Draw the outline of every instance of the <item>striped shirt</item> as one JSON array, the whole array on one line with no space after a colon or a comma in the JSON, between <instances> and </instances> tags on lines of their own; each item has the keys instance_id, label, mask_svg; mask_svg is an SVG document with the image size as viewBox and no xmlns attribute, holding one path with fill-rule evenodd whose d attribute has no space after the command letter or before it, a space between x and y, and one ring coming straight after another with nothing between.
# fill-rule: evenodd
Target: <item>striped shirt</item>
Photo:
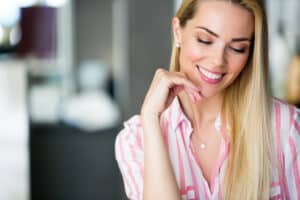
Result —
<instances>
[{"instance_id":1,"label":"striped shirt","mask_svg":"<svg viewBox=\"0 0 300 200\"><path fill-rule=\"evenodd\" d=\"M221 184L224 176L226 163L228 157L229 143L225 136L221 130L221 121L219 116L215 123L215 127L222 136L219 158L212 174L211 180L209 185L203 175L197 161L197 157L194 152L190 142L190 136L192 132L192 128L191 123L185 115L180 105L179 101L176 97L171 105L162 114L160 122L164 139L180 191L182 199L190 199L202 200L221 199ZM274 99L272 102L272 124L273 128L276 153L276 158L279 164L273 167L272 172L270 188L270 200L285 199L300 200L300 155L300 110ZM136 115L124 123L124 129L120 131L116 139L115 146L115 156L119 166L123 179L126 194L129 199L140 200L143 196L143 176L144 172L143 133L141 123L140 116Z\"/></svg>"}]
</instances>

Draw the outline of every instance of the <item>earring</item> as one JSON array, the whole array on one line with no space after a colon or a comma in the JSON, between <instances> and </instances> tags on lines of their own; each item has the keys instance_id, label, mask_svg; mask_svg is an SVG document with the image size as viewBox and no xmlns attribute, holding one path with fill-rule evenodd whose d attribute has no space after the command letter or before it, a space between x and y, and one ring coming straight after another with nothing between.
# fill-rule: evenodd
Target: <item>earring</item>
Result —
<instances>
[{"instance_id":1,"label":"earring","mask_svg":"<svg viewBox=\"0 0 300 200\"><path fill-rule=\"evenodd\" d=\"M176 43L176 48L180 48L180 43Z\"/></svg>"}]
</instances>

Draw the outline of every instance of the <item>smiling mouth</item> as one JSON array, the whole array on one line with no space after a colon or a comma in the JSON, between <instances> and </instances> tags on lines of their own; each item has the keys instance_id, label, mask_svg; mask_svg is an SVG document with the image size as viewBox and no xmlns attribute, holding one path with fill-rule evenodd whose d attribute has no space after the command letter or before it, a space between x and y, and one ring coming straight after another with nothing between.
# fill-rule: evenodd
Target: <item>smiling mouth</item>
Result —
<instances>
[{"instance_id":1,"label":"smiling mouth","mask_svg":"<svg viewBox=\"0 0 300 200\"><path fill-rule=\"evenodd\" d=\"M210 84L216 84L220 82L220 80L221 82L223 78L225 74L226 73L217 73L211 72L202 67L201 68L198 64L197 67L197 68L199 72L202 79L206 82Z\"/></svg>"}]
</instances>

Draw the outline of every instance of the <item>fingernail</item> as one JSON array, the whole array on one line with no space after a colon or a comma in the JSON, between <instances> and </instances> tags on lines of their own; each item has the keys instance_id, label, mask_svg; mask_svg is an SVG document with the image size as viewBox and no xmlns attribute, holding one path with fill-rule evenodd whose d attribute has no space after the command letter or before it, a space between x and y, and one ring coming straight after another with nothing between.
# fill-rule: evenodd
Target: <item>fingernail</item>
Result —
<instances>
[{"instance_id":1,"label":"fingernail","mask_svg":"<svg viewBox=\"0 0 300 200\"><path fill-rule=\"evenodd\" d=\"M198 88L194 86L194 87L189 88L189 90L192 92L196 92L200 90Z\"/></svg>"},{"instance_id":2,"label":"fingernail","mask_svg":"<svg viewBox=\"0 0 300 200\"><path fill-rule=\"evenodd\" d=\"M197 95L197 97L196 101L198 101L202 99L203 98L199 95Z\"/></svg>"},{"instance_id":3,"label":"fingernail","mask_svg":"<svg viewBox=\"0 0 300 200\"><path fill-rule=\"evenodd\" d=\"M196 101L198 101L202 99L202 96L197 92L193 95L196 97Z\"/></svg>"},{"instance_id":4,"label":"fingernail","mask_svg":"<svg viewBox=\"0 0 300 200\"><path fill-rule=\"evenodd\" d=\"M192 102L195 102L196 100L193 94L189 93L188 94Z\"/></svg>"}]
</instances>

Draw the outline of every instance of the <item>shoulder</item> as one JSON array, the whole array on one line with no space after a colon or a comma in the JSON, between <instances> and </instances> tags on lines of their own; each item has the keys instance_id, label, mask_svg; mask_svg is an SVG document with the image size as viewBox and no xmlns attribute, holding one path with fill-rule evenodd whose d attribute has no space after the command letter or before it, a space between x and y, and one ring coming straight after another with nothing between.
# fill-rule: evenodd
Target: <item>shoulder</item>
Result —
<instances>
[{"instance_id":1,"label":"shoulder","mask_svg":"<svg viewBox=\"0 0 300 200\"><path fill-rule=\"evenodd\" d=\"M299 109L298 109L294 106L287 103L281 100L274 98L272 100L272 117L273 121L277 128L283 129L286 131L290 130L295 124L294 124L296 119L299 117Z\"/></svg>"},{"instance_id":2,"label":"shoulder","mask_svg":"<svg viewBox=\"0 0 300 200\"><path fill-rule=\"evenodd\" d=\"M117 162L122 176L126 194L129 199L142 199L143 181L143 156L144 158L143 145L141 119L139 115L135 115L128 120L124 122L124 127L118 134L115 141L115 158Z\"/></svg>"},{"instance_id":3,"label":"shoulder","mask_svg":"<svg viewBox=\"0 0 300 200\"><path fill-rule=\"evenodd\" d=\"M138 149L143 149L143 132L141 120L141 116L139 115L135 115L133 116L123 123L123 128L118 134L116 138L116 147L121 146L117 144L123 143L123 144L128 146L129 145L136 147L140 148ZM160 120L160 124L164 138L165 139L166 139L168 134L169 134L169 130L173 130L172 128L176 127L183 117L181 108L177 98L175 98L173 102L171 104L161 115Z\"/></svg>"},{"instance_id":4,"label":"shoulder","mask_svg":"<svg viewBox=\"0 0 300 200\"><path fill-rule=\"evenodd\" d=\"M300 144L300 110L294 106L287 103L281 100L275 99L275 97L272 101L272 124L274 132L278 142L280 141L282 149L287 149L293 145L299 146Z\"/></svg>"},{"instance_id":5,"label":"shoulder","mask_svg":"<svg viewBox=\"0 0 300 200\"><path fill-rule=\"evenodd\" d=\"M115 147L116 149L121 148L125 148L125 146L133 146L141 148L143 147L142 128L141 119L140 115L135 115L133 116L123 123L123 128L117 135L115 143Z\"/></svg>"},{"instance_id":6,"label":"shoulder","mask_svg":"<svg viewBox=\"0 0 300 200\"><path fill-rule=\"evenodd\" d=\"M131 135L137 134L142 130L142 126L141 119L140 115L135 115L133 116L123 123L124 128L120 133L128 132L132 134Z\"/></svg>"}]
</instances>

